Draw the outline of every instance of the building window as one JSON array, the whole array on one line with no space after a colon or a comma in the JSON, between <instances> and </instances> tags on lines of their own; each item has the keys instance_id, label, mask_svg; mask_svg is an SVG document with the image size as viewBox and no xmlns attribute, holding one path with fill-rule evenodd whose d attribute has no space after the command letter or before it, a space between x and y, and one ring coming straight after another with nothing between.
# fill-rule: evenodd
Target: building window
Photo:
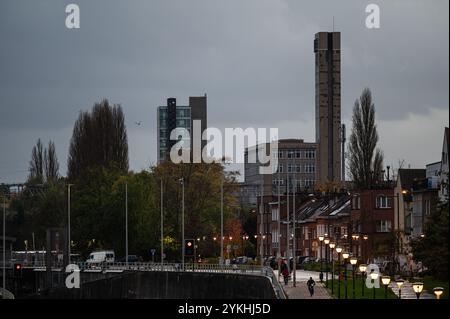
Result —
<instances>
[{"instance_id":1,"label":"building window","mask_svg":"<svg viewBox=\"0 0 450 319\"><path fill-rule=\"evenodd\" d=\"M295 157L297 158L301 158L301 151L299 150L295 150Z\"/></svg>"},{"instance_id":2,"label":"building window","mask_svg":"<svg viewBox=\"0 0 450 319\"><path fill-rule=\"evenodd\" d=\"M305 151L305 158L312 159L316 158L315 157L315 150L311 149L309 149Z\"/></svg>"},{"instance_id":3,"label":"building window","mask_svg":"<svg viewBox=\"0 0 450 319\"><path fill-rule=\"evenodd\" d=\"M283 158L283 154L284 152L280 150L278 152L278 158Z\"/></svg>"},{"instance_id":4,"label":"building window","mask_svg":"<svg viewBox=\"0 0 450 319\"><path fill-rule=\"evenodd\" d=\"M305 187L313 187L315 183L315 182L316 181L307 179L303 181L305 182L304 183Z\"/></svg>"},{"instance_id":5,"label":"building window","mask_svg":"<svg viewBox=\"0 0 450 319\"><path fill-rule=\"evenodd\" d=\"M376 232L380 232L378 233L385 232L390 232L391 230L391 221L389 220L378 220L376 226Z\"/></svg>"},{"instance_id":6,"label":"building window","mask_svg":"<svg viewBox=\"0 0 450 319\"><path fill-rule=\"evenodd\" d=\"M273 182L274 185L278 185L283 186L284 184L284 179L274 179Z\"/></svg>"},{"instance_id":7,"label":"building window","mask_svg":"<svg viewBox=\"0 0 450 319\"><path fill-rule=\"evenodd\" d=\"M288 164L288 173L294 172L293 171L294 165L292 164Z\"/></svg>"},{"instance_id":8,"label":"building window","mask_svg":"<svg viewBox=\"0 0 450 319\"><path fill-rule=\"evenodd\" d=\"M278 207L274 207L273 209L272 207L272 221L277 221L278 219Z\"/></svg>"},{"instance_id":9,"label":"building window","mask_svg":"<svg viewBox=\"0 0 450 319\"><path fill-rule=\"evenodd\" d=\"M315 171L315 164L310 163L306 163L308 164L305 164L305 173L314 173Z\"/></svg>"},{"instance_id":10,"label":"building window","mask_svg":"<svg viewBox=\"0 0 450 319\"><path fill-rule=\"evenodd\" d=\"M276 172L280 173L283 173L283 166L284 165L280 164L278 166L278 171Z\"/></svg>"},{"instance_id":11,"label":"building window","mask_svg":"<svg viewBox=\"0 0 450 319\"><path fill-rule=\"evenodd\" d=\"M376 197L376 208L391 208L391 199L384 195L380 195Z\"/></svg>"},{"instance_id":12,"label":"building window","mask_svg":"<svg viewBox=\"0 0 450 319\"><path fill-rule=\"evenodd\" d=\"M297 165L296 165L295 169L297 173L300 173L301 171L301 165L299 164Z\"/></svg>"},{"instance_id":13,"label":"building window","mask_svg":"<svg viewBox=\"0 0 450 319\"><path fill-rule=\"evenodd\" d=\"M360 205L361 199L359 194L355 194L352 199L352 209L358 210L360 209Z\"/></svg>"},{"instance_id":14,"label":"building window","mask_svg":"<svg viewBox=\"0 0 450 319\"><path fill-rule=\"evenodd\" d=\"M294 151L292 150L288 150L288 152L287 157L290 158L294 158Z\"/></svg>"}]
</instances>

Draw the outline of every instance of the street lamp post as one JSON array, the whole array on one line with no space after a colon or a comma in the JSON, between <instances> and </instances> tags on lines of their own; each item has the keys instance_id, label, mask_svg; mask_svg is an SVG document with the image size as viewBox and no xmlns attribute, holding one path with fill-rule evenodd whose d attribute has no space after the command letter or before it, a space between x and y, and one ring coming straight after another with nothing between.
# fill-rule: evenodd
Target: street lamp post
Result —
<instances>
[{"instance_id":1,"label":"street lamp post","mask_svg":"<svg viewBox=\"0 0 450 319\"><path fill-rule=\"evenodd\" d=\"M221 184L221 238L221 243L220 264L223 265L224 263L224 223L223 204L224 193L223 188L223 179L222 177Z\"/></svg>"},{"instance_id":2,"label":"street lamp post","mask_svg":"<svg viewBox=\"0 0 450 319\"><path fill-rule=\"evenodd\" d=\"M6 195L4 195L3 198L3 267L2 272L3 270L2 281L3 293L6 293Z\"/></svg>"},{"instance_id":3,"label":"street lamp post","mask_svg":"<svg viewBox=\"0 0 450 319\"><path fill-rule=\"evenodd\" d=\"M347 259L349 258L349 254L350 253L346 252L341 255L343 255L344 263L344 277L345 295L345 299L348 299L348 288L347 271Z\"/></svg>"},{"instance_id":4,"label":"street lamp post","mask_svg":"<svg viewBox=\"0 0 450 319\"><path fill-rule=\"evenodd\" d=\"M396 283L399 291L399 299L401 299L401 290L403 283L404 285L404 280L402 279L398 279L397 281L396 279Z\"/></svg>"},{"instance_id":5,"label":"street lamp post","mask_svg":"<svg viewBox=\"0 0 450 319\"><path fill-rule=\"evenodd\" d=\"M387 297L388 285L389 285L391 280L390 276L382 276L381 279L382 283L385 287L385 299L387 299Z\"/></svg>"},{"instance_id":6,"label":"street lamp post","mask_svg":"<svg viewBox=\"0 0 450 319\"><path fill-rule=\"evenodd\" d=\"M328 288L328 254L327 247L330 243L330 239L326 238L325 240L324 238L325 250L325 267L326 281L325 279L326 284L326 288Z\"/></svg>"},{"instance_id":7,"label":"street lamp post","mask_svg":"<svg viewBox=\"0 0 450 319\"><path fill-rule=\"evenodd\" d=\"M412 284L413 291L416 293L417 299L421 298L420 297L420 295L423 289L423 285L424 286L422 282L416 282Z\"/></svg>"},{"instance_id":8,"label":"street lamp post","mask_svg":"<svg viewBox=\"0 0 450 319\"><path fill-rule=\"evenodd\" d=\"M125 246L126 264L127 269L128 267L128 186L126 182L125 187L125 238Z\"/></svg>"},{"instance_id":9,"label":"street lamp post","mask_svg":"<svg viewBox=\"0 0 450 319\"><path fill-rule=\"evenodd\" d=\"M331 254L330 255L332 264L331 281L331 292L333 296L334 288L334 262L333 251L335 247L335 243L330 241L329 246L331 250Z\"/></svg>"},{"instance_id":10,"label":"street lamp post","mask_svg":"<svg viewBox=\"0 0 450 319\"><path fill-rule=\"evenodd\" d=\"M372 270L372 272L370 274L371 279L375 281L378 279L379 274L376 272ZM373 286L373 299L377 299L376 298L375 283Z\"/></svg>"},{"instance_id":11,"label":"street lamp post","mask_svg":"<svg viewBox=\"0 0 450 319\"><path fill-rule=\"evenodd\" d=\"M67 246L68 252L68 264L72 263L71 262L71 186L74 184L68 184L68 203L67 201L68 209L68 223L67 227L68 227L67 232L68 248Z\"/></svg>"},{"instance_id":12,"label":"street lamp post","mask_svg":"<svg viewBox=\"0 0 450 319\"><path fill-rule=\"evenodd\" d=\"M357 258L353 257L351 258L350 259L350 263L352 266L352 279L353 283L352 288L353 299L355 299L355 270L357 262Z\"/></svg>"},{"instance_id":13,"label":"street lamp post","mask_svg":"<svg viewBox=\"0 0 450 319\"><path fill-rule=\"evenodd\" d=\"M180 181L182 188L182 210L181 214L182 224L182 248L182 271L186 270L185 269L185 235L184 230L185 232L184 217L184 177L183 177L178 181Z\"/></svg>"},{"instance_id":14,"label":"street lamp post","mask_svg":"<svg viewBox=\"0 0 450 319\"><path fill-rule=\"evenodd\" d=\"M161 241L160 246L161 244L161 270L163 270L164 256L164 241L163 224L164 220L163 219L163 181L161 178L160 185L160 233Z\"/></svg>"},{"instance_id":15,"label":"street lamp post","mask_svg":"<svg viewBox=\"0 0 450 319\"><path fill-rule=\"evenodd\" d=\"M367 265L365 264L360 264L359 269L361 273L362 283L362 297L364 297L364 292L365 280L365 276L367 268Z\"/></svg>"},{"instance_id":16,"label":"street lamp post","mask_svg":"<svg viewBox=\"0 0 450 319\"><path fill-rule=\"evenodd\" d=\"M342 248L340 247L336 247L336 251L338 254L338 298L339 300L341 296L340 281L341 283L340 276L341 260L341 256Z\"/></svg>"},{"instance_id":17,"label":"street lamp post","mask_svg":"<svg viewBox=\"0 0 450 319\"><path fill-rule=\"evenodd\" d=\"M322 244L324 240L324 236L320 236L318 237L320 244L320 276L319 276L321 284L323 281L323 267Z\"/></svg>"}]
</instances>

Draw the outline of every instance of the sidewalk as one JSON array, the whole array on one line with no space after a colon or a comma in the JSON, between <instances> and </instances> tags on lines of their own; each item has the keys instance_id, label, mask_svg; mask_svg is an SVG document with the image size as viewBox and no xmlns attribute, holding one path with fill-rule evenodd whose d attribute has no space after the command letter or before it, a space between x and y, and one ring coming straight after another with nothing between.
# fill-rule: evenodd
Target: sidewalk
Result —
<instances>
[{"instance_id":1,"label":"sidewalk","mask_svg":"<svg viewBox=\"0 0 450 319\"><path fill-rule=\"evenodd\" d=\"M296 287L293 287L292 275L287 287L284 283L283 277L279 277L280 284L284 290L287 295L289 299L332 299L331 295L328 292L324 286L324 284L321 284L317 272L312 272L300 270L297 270L296 275L297 278L296 283ZM311 297L306 283L309 277L313 277L316 283L313 297ZM277 271L274 275L278 276Z\"/></svg>"},{"instance_id":2,"label":"sidewalk","mask_svg":"<svg viewBox=\"0 0 450 319\"><path fill-rule=\"evenodd\" d=\"M283 282L283 288L289 299L333 299L329 294L324 286L320 283L316 283L314 295L311 297L308 290L306 282L297 282L297 286L293 288L293 283L291 282L285 287Z\"/></svg>"}]
</instances>

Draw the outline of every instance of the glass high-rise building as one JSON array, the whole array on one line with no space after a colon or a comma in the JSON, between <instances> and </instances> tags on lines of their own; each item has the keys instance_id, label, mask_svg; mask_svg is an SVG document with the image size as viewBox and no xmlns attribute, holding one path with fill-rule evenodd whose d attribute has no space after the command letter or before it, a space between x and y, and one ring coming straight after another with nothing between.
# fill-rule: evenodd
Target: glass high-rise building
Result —
<instances>
[{"instance_id":1,"label":"glass high-rise building","mask_svg":"<svg viewBox=\"0 0 450 319\"><path fill-rule=\"evenodd\" d=\"M191 150L193 149L193 141L192 137L193 131L193 120L201 120L201 133L207 128L207 99L206 95L199 97L189 97L189 105L187 106L177 105L175 98L167 98L167 106L159 106L157 110L157 124L158 134L157 138L158 150L158 164L169 158L171 147L179 141L176 140L170 140L170 133L174 130L182 128L187 130L191 137L182 141L182 147ZM200 144L202 148L206 145L206 141L201 141ZM190 157L192 160L192 153Z\"/></svg>"}]
</instances>

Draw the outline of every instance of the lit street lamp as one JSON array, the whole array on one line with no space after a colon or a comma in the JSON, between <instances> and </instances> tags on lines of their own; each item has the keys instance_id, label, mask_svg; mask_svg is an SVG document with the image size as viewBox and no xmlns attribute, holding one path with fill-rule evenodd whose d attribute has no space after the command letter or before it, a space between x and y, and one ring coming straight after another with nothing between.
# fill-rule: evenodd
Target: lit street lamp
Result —
<instances>
[{"instance_id":1,"label":"lit street lamp","mask_svg":"<svg viewBox=\"0 0 450 319\"><path fill-rule=\"evenodd\" d=\"M382 276L381 279L382 283L385 287L385 299L387 299L387 295L388 285L389 285L391 280L390 276Z\"/></svg>"},{"instance_id":2,"label":"lit street lamp","mask_svg":"<svg viewBox=\"0 0 450 319\"><path fill-rule=\"evenodd\" d=\"M417 299L421 298L420 297L420 295L423 289L423 283L421 282L416 282L412 284L413 291L416 293Z\"/></svg>"},{"instance_id":3,"label":"lit street lamp","mask_svg":"<svg viewBox=\"0 0 450 319\"><path fill-rule=\"evenodd\" d=\"M353 291L353 299L355 299L355 270L357 262L357 258L356 257L352 257L351 259L350 257L350 263L352 266L352 271L353 287L352 285Z\"/></svg>"},{"instance_id":4,"label":"lit street lamp","mask_svg":"<svg viewBox=\"0 0 450 319\"><path fill-rule=\"evenodd\" d=\"M340 265L341 261L340 257L341 257L342 248L340 247L336 247L336 251L338 254L338 299L340 299L341 292L340 287Z\"/></svg>"},{"instance_id":5,"label":"lit street lamp","mask_svg":"<svg viewBox=\"0 0 450 319\"><path fill-rule=\"evenodd\" d=\"M330 241L329 246L331 250L331 259L332 265L331 282L331 292L333 296L334 288L334 262L333 251L335 247L335 243Z\"/></svg>"},{"instance_id":6,"label":"lit street lamp","mask_svg":"<svg viewBox=\"0 0 450 319\"><path fill-rule=\"evenodd\" d=\"M399 299L401 299L401 288L404 283L404 280L402 279L398 279L397 281L396 279L396 283L399 291Z\"/></svg>"},{"instance_id":7,"label":"lit street lamp","mask_svg":"<svg viewBox=\"0 0 450 319\"><path fill-rule=\"evenodd\" d=\"M344 271L345 289L345 299L348 299L348 289L347 272L347 259L349 258L350 254L347 252L346 252L341 255L343 255L344 263Z\"/></svg>"},{"instance_id":8,"label":"lit street lamp","mask_svg":"<svg viewBox=\"0 0 450 319\"><path fill-rule=\"evenodd\" d=\"M433 290L434 294L436 295L436 299L440 299L440 297L443 293L444 292L444 288L440 287L435 287Z\"/></svg>"},{"instance_id":9,"label":"lit street lamp","mask_svg":"<svg viewBox=\"0 0 450 319\"><path fill-rule=\"evenodd\" d=\"M327 247L330 243L330 239L326 238L324 239L325 249L325 259L326 267L325 265L326 281L326 288L328 288L328 254Z\"/></svg>"},{"instance_id":10,"label":"lit street lamp","mask_svg":"<svg viewBox=\"0 0 450 319\"><path fill-rule=\"evenodd\" d=\"M361 271L362 283L362 297L364 297L364 290L365 282L365 278L367 267L367 265L365 264L360 264L359 269L360 273Z\"/></svg>"},{"instance_id":11,"label":"lit street lamp","mask_svg":"<svg viewBox=\"0 0 450 319\"><path fill-rule=\"evenodd\" d=\"M324 240L324 236L319 236L318 238L320 242L320 263L321 267L320 268L320 274L319 276L321 284L323 281L323 263L322 248L322 244Z\"/></svg>"},{"instance_id":12,"label":"lit street lamp","mask_svg":"<svg viewBox=\"0 0 450 319\"><path fill-rule=\"evenodd\" d=\"M372 269L372 272L370 274L371 279L374 281L373 290L373 299L376 299L375 282L378 278L379 275L376 271L375 273Z\"/></svg>"}]
</instances>

